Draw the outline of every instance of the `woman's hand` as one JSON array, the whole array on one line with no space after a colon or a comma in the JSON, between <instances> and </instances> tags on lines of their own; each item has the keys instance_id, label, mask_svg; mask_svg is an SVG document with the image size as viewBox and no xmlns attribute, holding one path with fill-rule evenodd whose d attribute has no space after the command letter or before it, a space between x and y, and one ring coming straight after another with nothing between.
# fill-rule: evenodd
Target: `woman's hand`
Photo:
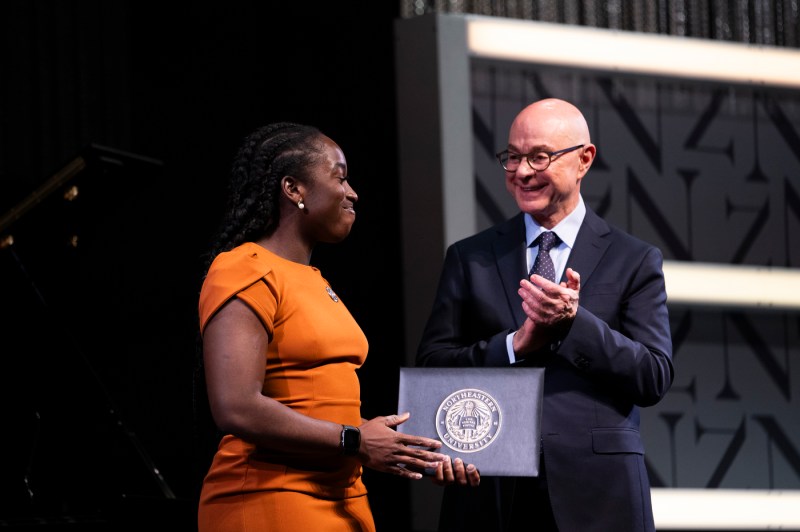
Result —
<instances>
[{"instance_id":1,"label":"woman's hand","mask_svg":"<svg viewBox=\"0 0 800 532\"><path fill-rule=\"evenodd\" d=\"M461 485L475 487L480 484L480 474L477 468L474 464L465 464L460 457L451 461L448 457L436 470L432 480L435 484L442 486L455 483Z\"/></svg>"},{"instance_id":2,"label":"woman's hand","mask_svg":"<svg viewBox=\"0 0 800 532\"><path fill-rule=\"evenodd\" d=\"M444 461L449 462L449 458L441 453L433 452L441 447L441 442L426 437L404 434L393 429L410 418L410 413L380 416L367 421L360 426L361 440L359 455L365 466L378 471L385 472L412 479L419 479L423 476L420 471L427 469L441 469Z\"/></svg>"},{"instance_id":3,"label":"woman's hand","mask_svg":"<svg viewBox=\"0 0 800 532\"><path fill-rule=\"evenodd\" d=\"M361 437L360 455L366 466L376 470L416 480L423 477L423 471L427 471L435 484L442 486L455 483L462 485L478 486L480 482L480 475L474 464L465 464L459 457L451 461L450 457L434 451L441 447L441 442L430 438L400 433L394 428L410 418L410 413L377 417L360 425Z\"/></svg>"}]
</instances>

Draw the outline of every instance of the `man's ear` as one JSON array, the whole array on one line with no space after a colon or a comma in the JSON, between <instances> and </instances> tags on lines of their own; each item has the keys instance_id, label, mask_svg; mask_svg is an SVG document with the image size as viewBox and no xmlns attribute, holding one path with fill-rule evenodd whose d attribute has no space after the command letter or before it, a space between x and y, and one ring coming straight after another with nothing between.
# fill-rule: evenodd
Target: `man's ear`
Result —
<instances>
[{"instance_id":1,"label":"man's ear","mask_svg":"<svg viewBox=\"0 0 800 532\"><path fill-rule=\"evenodd\" d=\"M581 167L579 172L581 177L586 174L591 166L594 160L596 153L596 148L594 144L589 144L581 150L580 159Z\"/></svg>"}]
</instances>

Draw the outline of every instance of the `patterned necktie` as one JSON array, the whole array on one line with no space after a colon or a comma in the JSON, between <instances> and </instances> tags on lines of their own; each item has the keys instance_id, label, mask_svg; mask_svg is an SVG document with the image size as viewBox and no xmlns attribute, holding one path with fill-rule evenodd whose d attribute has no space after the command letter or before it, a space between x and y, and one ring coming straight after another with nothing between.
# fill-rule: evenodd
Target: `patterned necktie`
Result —
<instances>
[{"instance_id":1,"label":"patterned necktie","mask_svg":"<svg viewBox=\"0 0 800 532\"><path fill-rule=\"evenodd\" d=\"M539 249L534 264L529 273L529 277L535 273L555 283L555 273L554 264L550 256L549 251L561 241L555 233L549 231L541 233L534 243L538 242Z\"/></svg>"}]
</instances>

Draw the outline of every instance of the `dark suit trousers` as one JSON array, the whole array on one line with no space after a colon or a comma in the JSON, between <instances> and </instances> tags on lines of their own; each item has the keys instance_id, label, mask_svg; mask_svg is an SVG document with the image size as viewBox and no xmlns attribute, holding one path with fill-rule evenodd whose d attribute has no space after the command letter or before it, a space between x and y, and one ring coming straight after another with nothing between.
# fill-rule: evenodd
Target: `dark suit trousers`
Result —
<instances>
[{"instance_id":1,"label":"dark suit trousers","mask_svg":"<svg viewBox=\"0 0 800 532\"><path fill-rule=\"evenodd\" d=\"M507 477L494 477L483 479L479 488L455 485L446 486L438 532L558 532L551 509L547 488L546 472L542 461L540 476L535 478Z\"/></svg>"},{"instance_id":2,"label":"dark suit trousers","mask_svg":"<svg viewBox=\"0 0 800 532\"><path fill-rule=\"evenodd\" d=\"M540 464L540 477L523 477L515 479L514 492L510 518L507 532L557 532L558 528L555 523L548 493L545 467L543 459Z\"/></svg>"}]
</instances>

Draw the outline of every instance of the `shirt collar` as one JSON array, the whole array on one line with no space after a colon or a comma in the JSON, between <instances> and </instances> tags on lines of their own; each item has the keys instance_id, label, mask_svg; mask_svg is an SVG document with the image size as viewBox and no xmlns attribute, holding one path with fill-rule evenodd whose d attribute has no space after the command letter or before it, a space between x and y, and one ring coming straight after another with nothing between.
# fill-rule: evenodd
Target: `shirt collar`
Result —
<instances>
[{"instance_id":1,"label":"shirt collar","mask_svg":"<svg viewBox=\"0 0 800 532\"><path fill-rule=\"evenodd\" d=\"M564 243L571 249L575 242L577 235L586 213L586 208L583 198L579 194L579 202L575 209L560 222L556 226L551 229L560 239ZM534 240L543 232L548 230L537 223L530 214L525 213L524 217L526 234L526 245L530 247Z\"/></svg>"}]
</instances>

